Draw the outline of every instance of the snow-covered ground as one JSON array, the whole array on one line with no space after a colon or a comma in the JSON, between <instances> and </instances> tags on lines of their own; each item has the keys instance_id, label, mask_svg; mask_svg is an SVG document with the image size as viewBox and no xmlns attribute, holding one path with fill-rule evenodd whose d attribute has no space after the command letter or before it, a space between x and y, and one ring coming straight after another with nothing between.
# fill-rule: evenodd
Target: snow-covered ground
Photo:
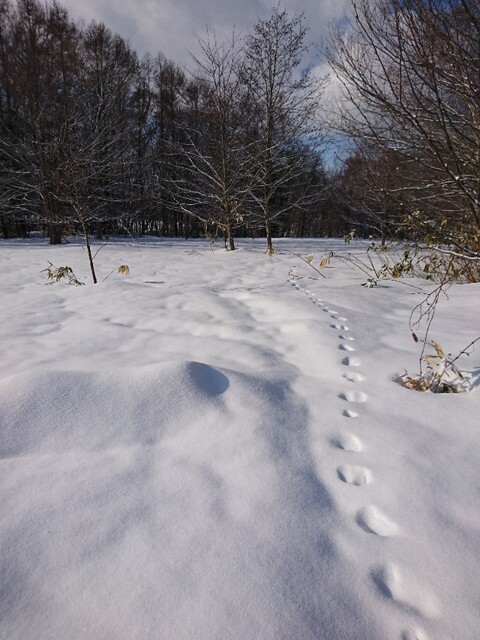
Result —
<instances>
[{"instance_id":1,"label":"snow-covered ground","mask_svg":"<svg viewBox=\"0 0 480 640\"><path fill-rule=\"evenodd\" d=\"M95 261L101 278L123 263L131 267L128 278L116 273L94 287L89 281L85 251L78 242L53 248L43 242L1 241L0 248L0 638L7 640L415 640L477 640L480 636L480 349L458 362L470 376L471 392L457 395L414 392L394 382L399 373L418 371L419 345L412 340L407 323L410 311L432 285L420 283L421 290L393 281L371 288L361 287L365 275L336 260L324 269L324 279L292 253L315 256L315 263L332 248L345 252L357 249L338 240L277 241L279 253L268 259L262 241L238 241L239 251L228 253L203 241L153 241L113 242L100 251ZM441 302L431 334L447 351L457 352L479 334L480 284L453 287ZM88 285L46 284L46 262L69 266Z\"/></svg>"}]
</instances>

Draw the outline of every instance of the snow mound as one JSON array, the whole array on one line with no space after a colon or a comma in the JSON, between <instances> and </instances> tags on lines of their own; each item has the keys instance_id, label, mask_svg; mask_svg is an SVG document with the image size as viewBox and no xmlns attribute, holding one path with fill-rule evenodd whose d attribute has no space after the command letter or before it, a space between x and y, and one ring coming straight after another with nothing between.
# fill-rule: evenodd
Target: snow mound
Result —
<instances>
[{"instance_id":1,"label":"snow mound","mask_svg":"<svg viewBox=\"0 0 480 640\"><path fill-rule=\"evenodd\" d=\"M43 452L62 452L73 449L92 450L125 444L154 444L168 429L178 427L187 422L189 415L207 407L229 387L229 381L225 375L212 367L198 362L187 361L133 368L123 371L110 370L98 371L47 371L17 374L0 381L0 396L3 400L1 411L5 428L0 435L0 457L8 457Z\"/></svg>"}]
</instances>

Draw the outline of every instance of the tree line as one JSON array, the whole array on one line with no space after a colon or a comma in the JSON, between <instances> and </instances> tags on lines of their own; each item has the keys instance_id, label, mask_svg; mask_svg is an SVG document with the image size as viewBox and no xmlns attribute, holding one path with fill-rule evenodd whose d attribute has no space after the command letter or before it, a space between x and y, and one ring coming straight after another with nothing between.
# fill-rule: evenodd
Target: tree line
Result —
<instances>
[{"instance_id":1,"label":"tree line","mask_svg":"<svg viewBox=\"0 0 480 640\"><path fill-rule=\"evenodd\" d=\"M36 0L1 1L0 12L0 197L2 233L6 236L44 225L52 243L61 241L62 234L79 229L83 234L128 233L185 236L204 234L224 235L229 248L234 249L234 235L266 235L270 248L273 235L304 235L321 233L329 186L319 147L320 128L317 119L321 85L308 71L298 72L306 47L304 22L276 9L268 20L260 20L246 37L218 43L214 35L200 45L200 52L188 72L163 56L139 58L127 42L96 21L81 29L58 3L43 5Z\"/></svg>"},{"instance_id":2,"label":"tree line","mask_svg":"<svg viewBox=\"0 0 480 640\"><path fill-rule=\"evenodd\" d=\"M79 230L83 235L125 233L181 236L224 235L227 247L234 249L236 236L264 235L271 250L273 236L339 235L354 228L361 233L414 239L478 265L480 236L480 5L469 0L360 0L353 2L350 20L333 27L321 48L339 88L337 101L329 114L324 96L326 79L318 79L303 65L308 53L306 20L276 9L241 38L234 33L219 42L213 34L200 43L199 53L187 71L161 55L139 57L127 42L99 22L80 27L58 3L42 5L36 0L0 0L0 226L3 237L26 234L30 229L46 228L51 242L59 242L63 234ZM333 131L349 143L340 166L324 168L324 133Z\"/></svg>"}]
</instances>

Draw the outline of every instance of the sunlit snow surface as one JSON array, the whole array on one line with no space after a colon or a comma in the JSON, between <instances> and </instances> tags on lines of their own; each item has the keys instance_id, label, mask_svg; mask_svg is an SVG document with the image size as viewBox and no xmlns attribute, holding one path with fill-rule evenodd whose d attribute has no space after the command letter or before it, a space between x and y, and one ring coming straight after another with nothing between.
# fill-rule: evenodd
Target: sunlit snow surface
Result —
<instances>
[{"instance_id":1,"label":"sunlit snow surface","mask_svg":"<svg viewBox=\"0 0 480 640\"><path fill-rule=\"evenodd\" d=\"M95 287L89 282L86 256L80 242L50 248L45 241L0 241L0 638L7 640L304 640L477 640L480 632L480 349L458 362L470 376L470 393L442 395L409 391L393 380L401 373L418 371L419 346L412 341L407 321L411 310L433 286L420 282L421 290L394 281L370 288L360 286L366 276L335 259L320 275L295 255L314 255L314 266L332 249L346 253L360 249L339 240L277 241L278 253L269 259L262 240L238 241L239 250L229 253L204 241L115 241L102 248L95 259L100 280L122 263L131 267L127 279L116 272ZM446 351L457 352L480 333L480 285L454 286L441 303L430 334ZM86 286L46 283L47 263L70 266Z\"/></svg>"}]
</instances>

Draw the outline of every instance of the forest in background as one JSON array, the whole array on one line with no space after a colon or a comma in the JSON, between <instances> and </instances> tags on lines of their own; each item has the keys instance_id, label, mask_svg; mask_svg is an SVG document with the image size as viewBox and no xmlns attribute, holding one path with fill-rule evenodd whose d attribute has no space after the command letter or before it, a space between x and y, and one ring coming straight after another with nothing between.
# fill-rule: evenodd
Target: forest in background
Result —
<instances>
[{"instance_id":1,"label":"forest in background","mask_svg":"<svg viewBox=\"0 0 480 640\"><path fill-rule=\"evenodd\" d=\"M413 239L440 250L450 260L478 270L480 235L480 7L466 0L361 0L353 4L349 24L334 25L319 49L332 70L329 77L319 78L301 64L308 52L306 19L274 8L269 18L257 21L250 33L220 41L212 33L187 70L161 55L139 57L128 43L99 22L81 26L57 3L42 4L36 0L0 0L0 233L4 238L23 237L34 231L47 235L54 244L70 233L101 237L117 234L224 238L228 248L235 249L235 237L265 236L272 251L272 237L338 236L355 230L358 234ZM349 153L334 167L324 161L328 140L348 142ZM326 87L334 81L335 103Z\"/></svg>"}]
</instances>

